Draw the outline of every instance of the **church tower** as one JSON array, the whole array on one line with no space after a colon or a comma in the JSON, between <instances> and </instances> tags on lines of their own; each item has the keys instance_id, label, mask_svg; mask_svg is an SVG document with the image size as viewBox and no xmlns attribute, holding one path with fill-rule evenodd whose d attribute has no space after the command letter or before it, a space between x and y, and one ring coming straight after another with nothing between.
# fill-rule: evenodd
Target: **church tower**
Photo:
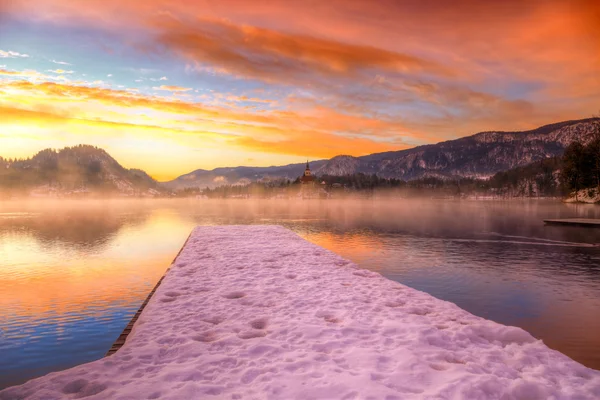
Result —
<instances>
[{"instance_id":1,"label":"church tower","mask_svg":"<svg viewBox=\"0 0 600 400\"><path fill-rule=\"evenodd\" d=\"M308 160L307 159L306 168L304 174L305 177L310 176L311 176L311 173Z\"/></svg>"},{"instance_id":2,"label":"church tower","mask_svg":"<svg viewBox=\"0 0 600 400\"><path fill-rule=\"evenodd\" d=\"M306 167L306 168L303 175L300 180L301 180L302 184L314 183L315 178L312 175L309 165L309 164L307 160Z\"/></svg>"},{"instance_id":3,"label":"church tower","mask_svg":"<svg viewBox=\"0 0 600 400\"><path fill-rule=\"evenodd\" d=\"M304 174L300 179L301 185L301 192L303 198L308 198L312 196L314 191L315 183L315 177L312 175L309 164L307 159L306 168Z\"/></svg>"}]
</instances>

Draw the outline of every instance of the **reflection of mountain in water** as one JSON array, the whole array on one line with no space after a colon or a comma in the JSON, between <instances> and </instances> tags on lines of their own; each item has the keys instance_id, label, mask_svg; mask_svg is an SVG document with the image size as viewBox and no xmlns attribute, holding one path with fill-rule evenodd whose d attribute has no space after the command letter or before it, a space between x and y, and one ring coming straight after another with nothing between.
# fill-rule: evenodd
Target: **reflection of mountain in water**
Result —
<instances>
[{"instance_id":1,"label":"reflection of mountain in water","mask_svg":"<svg viewBox=\"0 0 600 400\"><path fill-rule=\"evenodd\" d=\"M96 208L92 207L71 209L61 207L57 208L44 208L39 212L12 214L0 214L0 238L6 234L17 235L31 235L39 242L41 246L68 245L68 247L87 251L102 249L123 227L142 225L150 215L151 211L147 209L129 210L125 213L109 208Z\"/></svg>"}]
</instances>

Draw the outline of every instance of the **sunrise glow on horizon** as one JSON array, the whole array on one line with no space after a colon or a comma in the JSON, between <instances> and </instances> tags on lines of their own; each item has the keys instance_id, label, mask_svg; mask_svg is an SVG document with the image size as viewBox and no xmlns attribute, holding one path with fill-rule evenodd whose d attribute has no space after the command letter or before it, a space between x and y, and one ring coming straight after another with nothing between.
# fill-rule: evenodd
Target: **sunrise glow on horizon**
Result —
<instances>
[{"instance_id":1,"label":"sunrise glow on horizon","mask_svg":"<svg viewBox=\"0 0 600 400\"><path fill-rule=\"evenodd\" d=\"M28 0L0 3L0 157L30 157L42 149L87 144L102 147L126 167L143 169L159 180L167 180L200 168L280 165L347 154L357 156L449 140L486 130L520 130L565 120L584 118L600 113L600 4L594 1L432 1L291 1L279 0L256 2L241 0L202 1Z\"/></svg>"}]
</instances>

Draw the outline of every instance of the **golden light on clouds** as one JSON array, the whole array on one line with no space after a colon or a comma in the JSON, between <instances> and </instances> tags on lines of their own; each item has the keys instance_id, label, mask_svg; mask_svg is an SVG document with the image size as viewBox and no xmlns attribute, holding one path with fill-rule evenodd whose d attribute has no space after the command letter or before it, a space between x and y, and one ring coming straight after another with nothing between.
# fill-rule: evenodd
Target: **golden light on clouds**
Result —
<instances>
[{"instance_id":1,"label":"golden light on clouds","mask_svg":"<svg viewBox=\"0 0 600 400\"><path fill-rule=\"evenodd\" d=\"M350 129L349 123L354 124L354 129L401 129L393 124L365 118L347 118L331 110L322 110L304 117L295 113L277 110L254 113L242 107L217 107L160 96L146 96L127 91L45 82L11 81L0 84L3 98L0 102L0 127L13 132L17 126L21 132L27 131L28 135L13 134L0 136L4 149L28 149L37 141L49 143L50 139L67 144L74 144L79 140L105 146L119 154L119 147L137 150L170 149L176 153L175 158L191 163L184 168L193 168L193 159L211 154L241 154L259 152L304 158L309 154L320 157L332 157L346 150L363 154L394 149L402 146L372 140L332 135L329 131ZM170 178L181 171L181 166L173 166L174 170L149 166L148 172L162 179ZM129 158L124 164L135 165L135 159ZM24 157L29 154L23 153L16 156ZM230 96L229 101L239 100Z\"/></svg>"},{"instance_id":2,"label":"golden light on clouds","mask_svg":"<svg viewBox=\"0 0 600 400\"><path fill-rule=\"evenodd\" d=\"M165 180L198 168L208 169L221 166L283 164L344 154L357 156L446 140L486 130L519 130L569 119L586 118L600 110L600 4L592 1L510 0L501 2L457 1L450 8L437 2L336 0L306 6L303 2L223 0L218 2L150 0L146 2L50 0L30 0L21 2L0 3L7 33L18 39L14 48L5 41L0 42L0 157L26 157L44 148L87 143L105 148L126 166L145 169L154 176Z\"/></svg>"}]
</instances>

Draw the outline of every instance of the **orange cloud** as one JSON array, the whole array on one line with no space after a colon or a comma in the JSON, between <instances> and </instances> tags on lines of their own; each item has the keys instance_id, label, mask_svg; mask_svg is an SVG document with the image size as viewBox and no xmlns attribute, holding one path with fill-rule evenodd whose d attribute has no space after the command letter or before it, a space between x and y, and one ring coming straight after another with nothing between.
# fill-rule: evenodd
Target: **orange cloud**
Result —
<instances>
[{"instance_id":1,"label":"orange cloud","mask_svg":"<svg viewBox=\"0 0 600 400\"><path fill-rule=\"evenodd\" d=\"M263 151L296 154L310 148L317 154L346 153L361 154L362 148L372 151L441 140L490 129L524 129L562 119L574 119L598 112L600 101L600 2L585 0L514 0L496 1L456 0L448 8L433 0L383 0L379 1L339 0L306 3L281 0L250 2L245 0L197 1L149 0L141 3L118 0L34 0L27 2L0 2L1 15L65 26L90 26L122 35L123 43L140 52L177 55L168 59L188 73L228 74L234 77L259 81L265 93L276 93L273 100L235 94L206 94L199 100L170 76L173 86L157 86L172 97L147 96L121 91L79 86L21 83L0 88L9 97L2 103L19 109L38 110L90 120L158 126L172 130L174 136L191 136L184 132L208 132L228 139L228 145ZM9 71L10 79L21 77L37 81L51 78ZM173 98L191 95L186 101ZM144 35L128 35L133 30Z\"/></svg>"},{"instance_id":2,"label":"orange cloud","mask_svg":"<svg viewBox=\"0 0 600 400\"><path fill-rule=\"evenodd\" d=\"M309 155L316 158L331 158L337 155L344 154L350 154L357 156L367 155L373 153L405 149L410 146L381 142L377 142L367 139L343 137L331 134L322 134L314 132L293 132L284 139L276 141L270 141L259 139L252 137L241 137L234 139L234 143L247 148L257 150L262 152L281 153L301 156L305 157Z\"/></svg>"},{"instance_id":3,"label":"orange cloud","mask_svg":"<svg viewBox=\"0 0 600 400\"><path fill-rule=\"evenodd\" d=\"M14 71L2 69L0 69L0 75L10 76L21 77L40 78L44 78L47 76L34 70Z\"/></svg>"},{"instance_id":4,"label":"orange cloud","mask_svg":"<svg viewBox=\"0 0 600 400\"><path fill-rule=\"evenodd\" d=\"M98 102L108 106L115 106L125 108L143 108L206 120L215 124L224 123L238 123L238 127L253 125L267 132L269 127L279 128L281 132L292 127L297 130L312 130L320 132L338 132L370 134L385 137L401 131L410 137L411 132L405 128L401 121L373 118L339 112L335 110L310 104L308 108L297 111L275 110L261 113L251 112L241 108L228 108L209 106L204 104L154 96L147 96L125 90L119 90L45 82L37 84L26 81L15 81L0 86L6 92L14 92L13 98L39 98L39 103L61 104L66 101L76 104L82 104ZM239 96L235 98L246 102L247 97ZM221 97L231 98L230 94Z\"/></svg>"},{"instance_id":5,"label":"orange cloud","mask_svg":"<svg viewBox=\"0 0 600 400\"><path fill-rule=\"evenodd\" d=\"M48 72L51 72L57 74L71 74L75 71L69 70L58 69L54 70L48 70Z\"/></svg>"},{"instance_id":6,"label":"orange cloud","mask_svg":"<svg viewBox=\"0 0 600 400\"><path fill-rule=\"evenodd\" d=\"M406 148L392 134L404 129L407 135L411 134L400 122L343 114L331 109L315 107L297 112L285 110L275 110L256 112L241 107L225 108L155 96L146 96L131 92L101 88L44 82L38 84L26 81L0 82L0 90L6 103L0 109L0 124L5 132L14 132L17 127L44 135L37 127L43 127L49 134L57 129L80 136L83 143L97 131L107 138L143 134L149 140L169 141L191 146L215 146L252 152L309 157L331 157L340 153L361 155L373 152ZM195 166L183 167L174 174L180 174ZM373 132L372 139L366 136L369 132Z\"/></svg>"},{"instance_id":7,"label":"orange cloud","mask_svg":"<svg viewBox=\"0 0 600 400\"><path fill-rule=\"evenodd\" d=\"M597 58L600 41L600 3L594 0L509 0L497 1L457 0L452 2L452 7L442 6L438 0L382 0L377 2L360 0L333 0L307 5L303 2L292 2L285 0L273 0L257 3L244 0L199 1L149 0L142 2L124 2L120 0L31 0L27 2L0 2L4 14L31 19L48 21L63 25L92 26L109 29L118 26L122 28L156 28L153 24L160 15L167 15L184 21L188 18L201 18L205 20L226 20L239 31L245 26L259 27L255 34L251 30L243 34L253 41L248 45L253 48L259 44L276 53L289 52L296 38L307 36L318 39L318 47L310 46L310 51L293 55L328 64L329 68L353 66L354 58L338 51L346 44L384 49L388 52L407 55L409 59L392 60L403 62L428 58L414 54L431 54L443 65L468 66L467 74L488 69L489 65L475 65L481 55L502 59L513 66L550 51L575 67L578 63L576 59L566 60L574 52L586 59ZM377 53L376 65L389 63L388 55ZM333 55L322 55L320 51L329 51L328 44L334 45ZM195 32L186 23L180 22L187 32ZM570 38L577 38L579 43L573 43Z\"/></svg>"},{"instance_id":8,"label":"orange cloud","mask_svg":"<svg viewBox=\"0 0 600 400\"><path fill-rule=\"evenodd\" d=\"M158 30L158 43L190 61L202 64L218 65L221 70L241 76L288 83L307 74L318 74L324 77L335 76L346 76L355 77L369 68L396 73L426 73L451 77L452 71L436 63L418 57L386 50L371 46L362 46L313 37L305 35L287 34L267 29L249 26L238 26L218 20L201 20L186 24L178 19L164 17L153 21L153 28Z\"/></svg>"},{"instance_id":9,"label":"orange cloud","mask_svg":"<svg viewBox=\"0 0 600 400\"><path fill-rule=\"evenodd\" d=\"M66 82L70 80L61 75L55 76L50 76L39 72L35 70L28 70L18 71L2 69L0 67L0 76L6 76L16 78L26 78L36 82L52 80L53 81L59 81ZM66 71L66 73L71 73L70 71Z\"/></svg>"},{"instance_id":10,"label":"orange cloud","mask_svg":"<svg viewBox=\"0 0 600 400\"><path fill-rule=\"evenodd\" d=\"M158 90L168 91L175 92L185 92L190 91L193 89L178 86L168 85L162 85L158 87L153 87L153 89Z\"/></svg>"}]
</instances>

